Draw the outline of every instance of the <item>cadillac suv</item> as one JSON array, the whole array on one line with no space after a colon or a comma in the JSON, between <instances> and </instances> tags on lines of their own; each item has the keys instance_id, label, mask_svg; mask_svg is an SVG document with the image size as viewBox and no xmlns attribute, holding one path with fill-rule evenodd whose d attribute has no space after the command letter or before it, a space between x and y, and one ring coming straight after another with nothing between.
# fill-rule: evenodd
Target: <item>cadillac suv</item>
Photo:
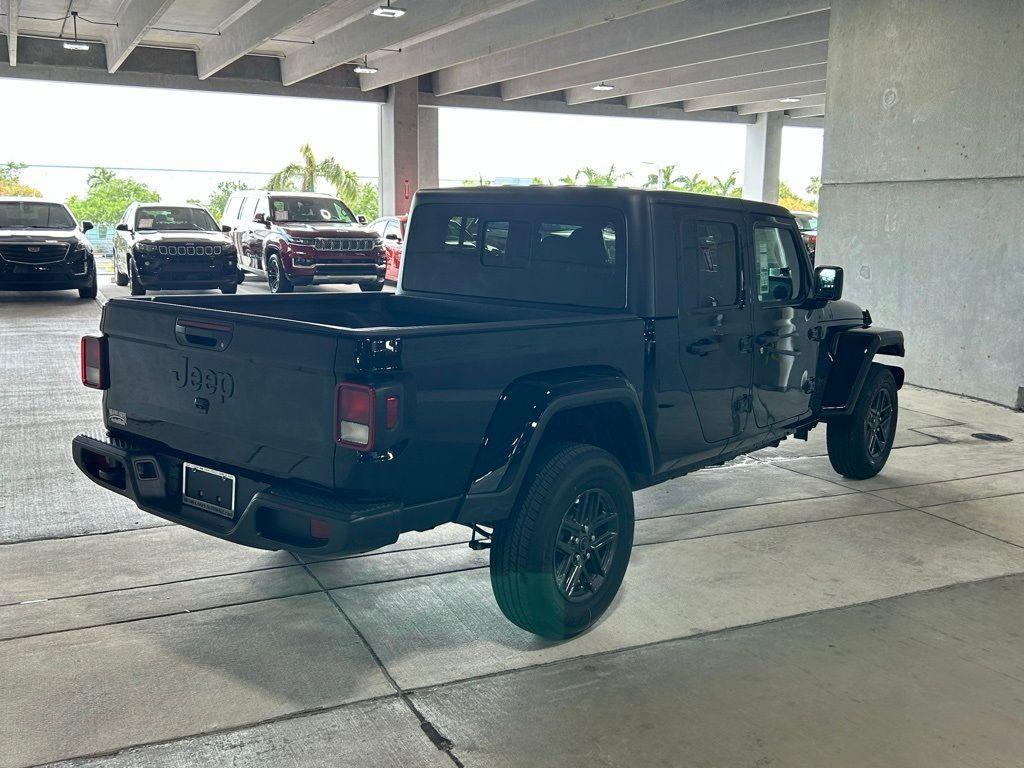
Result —
<instances>
[{"instance_id":1,"label":"cadillac suv","mask_svg":"<svg viewBox=\"0 0 1024 768\"><path fill-rule=\"evenodd\" d=\"M358 284L362 291L381 291L386 269L386 254L383 241L377 232L367 226L365 217L354 215L342 201L324 194L300 192L249 191L233 193L226 204L222 224L231 230L240 258L240 268L266 278L272 293L288 293L296 286L326 283L343 283Z\"/></svg>"},{"instance_id":2,"label":"cadillac suv","mask_svg":"<svg viewBox=\"0 0 1024 768\"><path fill-rule=\"evenodd\" d=\"M69 209L62 203L32 198L0 197L0 290L54 290L77 289L81 298L95 298L97 291L96 271L92 247L83 234L94 226L91 222L83 221L79 227Z\"/></svg>"}]
</instances>

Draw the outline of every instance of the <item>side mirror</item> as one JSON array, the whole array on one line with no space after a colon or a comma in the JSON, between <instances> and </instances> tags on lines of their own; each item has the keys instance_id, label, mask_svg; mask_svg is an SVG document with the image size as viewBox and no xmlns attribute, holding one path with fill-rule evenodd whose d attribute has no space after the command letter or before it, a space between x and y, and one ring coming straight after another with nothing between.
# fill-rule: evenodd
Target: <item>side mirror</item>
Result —
<instances>
[{"instance_id":1,"label":"side mirror","mask_svg":"<svg viewBox=\"0 0 1024 768\"><path fill-rule=\"evenodd\" d=\"M130 231L129 225L122 223L116 224L115 231L128 232Z\"/></svg>"},{"instance_id":2,"label":"side mirror","mask_svg":"<svg viewBox=\"0 0 1024 768\"><path fill-rule=\"evenodd\" d=\"M224 233L231 233L232 229L230 225L222 224L220 228L220 230Z\"/></svg>"},{"instance_id":3,"label":"side mirror","mask_svg":"<svg viewBox=\"0 0 1024 768\"><path fill-rule=\"evenodd\" d=\"M814 271L814 285L812 295L812 299L821 303L838 300L842 297L844 277L842 268L834 266L817 266Z\"/></svg>"},{"instance_id":4,"label":"side mirror","mask_svg":"<svg viewBox=\"0 0 1024 768\"><path fill-rule=\"evenodd\" d=\"M366 225L368 222L367 218L363 215L356 215L356 219L358 223L362 225Z\"/></svg>"},{"instance_id":5,"label":"side mirror","mask_svg":"<svg viewBox=\"0 0 1024 768\"><path fill-rule=\"evenodd\" d=\"M94 228L94 224L89 221L81 221L81 229L83 233L90 231Z\"/></svg>"},{"instance_id":6,"label":"side mirror","mask_svg":"<svg viewBox=\"0 0 1024 768\"><path fill-rule=\"evenodd\" d=\"M267 224L267 218L263 212L259 212L254 215L254 222L265 225Z\"/></svg>"},{"instance_id":7,"label":"side mirror","mask_svg":"<svg viewBox=\"0 0 1024 768\"><path fill-rule=\"evenodd\" d=\"M386 239L388 240L399 241L399 243L401 239L398 234L392 232L387 235L386 234Z\"/></svg>"}]
</instances>

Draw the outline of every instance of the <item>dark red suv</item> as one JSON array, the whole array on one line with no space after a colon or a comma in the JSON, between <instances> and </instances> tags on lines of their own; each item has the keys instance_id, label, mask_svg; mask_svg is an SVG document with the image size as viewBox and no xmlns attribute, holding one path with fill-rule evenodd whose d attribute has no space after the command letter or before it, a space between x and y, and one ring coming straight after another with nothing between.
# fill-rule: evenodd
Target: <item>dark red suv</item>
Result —
<instances>
[{"instance_id":1,"label":"dark red suv","mask_svg":"<svg viewBox=\"0 0 1024 768\"><path fill-rule=\"evenodd\" d=\"M367 226L365 218L354 214L343 202L330 196L316 193L261 191L234 192L227 202L221 222L230 228L239 256L239 268L266 278L272 293L287 293L297 286L326 283L357 283L363 291L380 291L384 284L386 257L383 241L375 231Z\"/></svg>"}]
</instances>

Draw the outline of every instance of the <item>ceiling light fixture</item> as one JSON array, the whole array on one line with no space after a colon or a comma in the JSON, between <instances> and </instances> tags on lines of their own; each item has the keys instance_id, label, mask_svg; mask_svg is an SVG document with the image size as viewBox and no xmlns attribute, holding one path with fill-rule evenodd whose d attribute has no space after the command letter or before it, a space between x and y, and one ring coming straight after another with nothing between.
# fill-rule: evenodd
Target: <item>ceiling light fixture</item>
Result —
<instances>
[{"instance_id":1,"label":"ceiling light fixture","mask_svg":"<svg viewBox=\"0 0 1024 768\"><path fill-rule=\"evenodd\" d=\"M405 9L397 7L391 5L391 0L387 0L386 4L379 6L372 11L372 15L384 18L394 19L399 18L405 15L406 11Z\"/></svg>"},{"instance_id":2,"label":"ceiling light fixture","mask_svg":"<svg viewBox=\"0 0 1024 768\"><path fill-rule=\"evenodd\" d=\"M616 86L602 82L593 86L592 85L592 90L600 92L605 92L614 90Z\"/></svg>"},{"instance_id":3,"label":"ceiling light fixture","mask_svg":"<svg viewBox=\"0 0 1024 768\"><path fill-rule=\"evenodd\" d=\"M63 48L67 50L86 51L90 50L90 45L87 43L79 41L77 33L77 25L78 11L70 11L73 22L74 41L65 41L63 44Z\"/></svg>"},{"instance_id":4,"label":"ceiling light fixture","mask_svg":"<svg viewBox=\"0 0 1024 768\"><path fill-rule=\"evenodd\" d=\"M787 97L779 99L780 103L790 104L797 103L801 101L801 99L796 97Z\"/></svg>"},{"instance_id":5,"label":"ceiling light fixture","mask_svg":"<svg viewBox=\"0 0 1024 768\"><path fill-rule=\"evenodd\" d=\"M352 71L357 74L375 74L380 71L377 67L369 65L366 55L363 60L355 65Z\"/></svg>"}]
</instances>

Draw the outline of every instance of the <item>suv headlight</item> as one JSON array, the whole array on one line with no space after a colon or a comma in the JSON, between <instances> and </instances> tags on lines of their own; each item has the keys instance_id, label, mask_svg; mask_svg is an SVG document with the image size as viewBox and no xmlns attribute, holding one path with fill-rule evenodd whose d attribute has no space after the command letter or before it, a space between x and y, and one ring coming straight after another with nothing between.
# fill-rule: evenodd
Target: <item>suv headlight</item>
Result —
<instances>
[{"instance_id":1,"label":"suv headlight","mask_svg":"<svg viewBox=\"0 0 1024 768\"><path fill-rule=\"evenodd\" d=\"M379 236L373 240L373 249L384 249L384 240Z\"/></svg>"},{"instance_id":2,"label":"suv headlight","mask_svg":"<svg viewBox=\"0 0 1024 768\"><path fill-rule=\"evenodd\" d=\"M289 243L295 245L313 247L317 239L313 238L301 238L285 234L285 240Z\"/></svg>"},{"instance_id":3,"label":"suv headlight","mask_svg":"<svg viewBox=\"0 0 1024 768\"><path fill-rule=\"evenodd\" d=\"M136 248L139 253L148 254L152 254L158 252L158 246L154 244L141 243L136 245Z\"/></svg>"}]
</instances>

